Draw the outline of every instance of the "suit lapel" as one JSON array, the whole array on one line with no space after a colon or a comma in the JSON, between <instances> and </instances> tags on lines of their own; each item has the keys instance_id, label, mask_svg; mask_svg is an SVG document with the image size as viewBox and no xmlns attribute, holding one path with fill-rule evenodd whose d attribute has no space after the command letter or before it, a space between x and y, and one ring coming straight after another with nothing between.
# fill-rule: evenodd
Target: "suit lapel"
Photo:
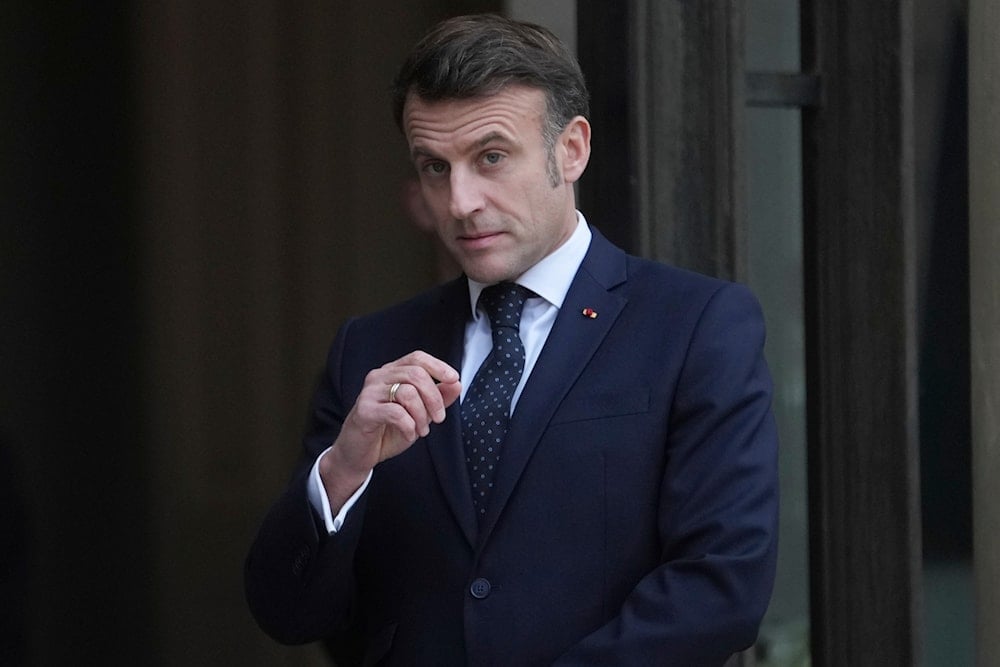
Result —
<instances>
[{"instance_id":1,"label":"suit lapel","mask_svg":"<svg viewBox=\"0 0 1000 667\"><path fill-rule=\"evenodd\" d=\"M432 424L430 432L424 442L440 482L442 491L457 521L471 546L475 544L477 529L477 522L473 508L470 483L462 446L460 404L456 400L448 409L445 421L441 424ZM466 321L469 315L469 296L467 280L463 277L445 286L437 311L431 313L423 330L429 332L422 348L430 354L447 362L455 369L461 369Z\"/></svg>"},{"instance_id":2,"label":"suit lapel","mask_svg":"<svg viewBox=\"0 0 1000 667\"><path fill-rule=\"evenodd\" d=\"M519 399L512 418L479 541L481 545L493 528L555 411L571 387L580 379L593 355L610 330L627 301L609 290L626 280L625 254L594 230L591 246L571 286L541 353ZM584 314L585 308L595 312L596 319Z\"/></svg>"}]
</instances>

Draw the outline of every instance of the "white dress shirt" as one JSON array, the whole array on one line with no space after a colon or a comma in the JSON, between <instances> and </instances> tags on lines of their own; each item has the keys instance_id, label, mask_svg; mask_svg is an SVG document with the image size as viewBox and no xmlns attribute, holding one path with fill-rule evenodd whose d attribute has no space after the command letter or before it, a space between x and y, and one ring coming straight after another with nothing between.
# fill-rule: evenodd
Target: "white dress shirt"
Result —
<instances>
[{"instance_id":1,"label":"white dress shirt","mask_svg":"<svg viewBox=\"0 0 1000 667\"><path fill-rule=\"evenodd\" d=\"M538 296L527 299L518 329L525 349L525 367L519 383L512 397L511 414L533 369L577 271L589 247L592 235L582 214L577 212L577 226L568 240L516 279L515 282L533 291ZM469 279L469 289L471 320L466 324L463 358L460 374L462 382L461 397L462 401L477 371L492 347L492 334L489 318L477 308L479 295L487 285ZM319 472L319 462L329 449L319 456L312 469L308 483L308 493L311 504L323 518L328 532L333 533L339 530L347 514L367 487L372 475L371 471L365 482L345 504L337 515L333 516Z\"/></svg>"}]
</instances>

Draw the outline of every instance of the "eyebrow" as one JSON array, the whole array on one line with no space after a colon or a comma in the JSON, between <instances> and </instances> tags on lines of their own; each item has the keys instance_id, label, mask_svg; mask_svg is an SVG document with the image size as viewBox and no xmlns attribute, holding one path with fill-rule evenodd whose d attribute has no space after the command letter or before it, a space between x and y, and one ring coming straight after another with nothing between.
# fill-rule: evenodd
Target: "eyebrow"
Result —
<instances>
[{"instance_id":1,"label":"eyebrow","mask_svg":"<svg viewBox=\"0 0 1000 667\"><path fill-rule=\"evenodd\" d=\"M473 143L472 146L478 149L480 149L496 141L509 144L514 142L506 135L497 131L493 131ZM426 157L435 159L439 158L435 153L417 145L411 152L411 159L415 160L420 157Z\"/></svg>"},{"instance_id":2,"label":"eyebrow","mask_svg":"<svg viewBox=\"0 0 1000 667\"><path fill-rule=\"evenodd\" d=\"M435 154L418 146L413 148L410 153L411 160L415 160L420 157L438 158Z\"/></svg>"},{"instance_id":3,"label":"eyebrow","mask_svg":"<svg viewBox=\"0 0 1000 667\"><path fill-rule=\"evenodd\" d=\"M494 131L485 136L476 143L476 146L480 148L484 147L490 143L498 140L504 142L509 142L508 138L500 132Z\"/></svg>"}]
</instances>

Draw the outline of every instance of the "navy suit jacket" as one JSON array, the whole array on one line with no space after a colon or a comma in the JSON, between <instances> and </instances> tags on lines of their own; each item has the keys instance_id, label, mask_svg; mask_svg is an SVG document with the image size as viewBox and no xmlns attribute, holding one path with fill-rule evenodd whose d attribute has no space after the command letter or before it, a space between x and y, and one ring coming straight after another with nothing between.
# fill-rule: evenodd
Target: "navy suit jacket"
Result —
<instances>
[{"instance_id":1,"label":"navy suit jacket","mask_svg":"<svg viewBox=\"0 0 1000 667\"><path fill-rule=\"evenodd\" d=\"M772 590L777 540L777 438L771 411L771 381L763 358L764 326L758 303L746 288L626 255L596 232L518 403L483 523L477 526L461 442L458 402L449 408L446 420L402 454L378 465L368 488L338 533L328 537L307 500L306 479L314 459L333 441L369 370L420 348L460 369L469 303L464 277L382 312L345 323L331 348L299 468L288 488L266 516L246 562L246 588L250 607L261 628L285 644L327 640L343 664L432 665L718 665L753 642Z\"/></svg>"}]
</instances>

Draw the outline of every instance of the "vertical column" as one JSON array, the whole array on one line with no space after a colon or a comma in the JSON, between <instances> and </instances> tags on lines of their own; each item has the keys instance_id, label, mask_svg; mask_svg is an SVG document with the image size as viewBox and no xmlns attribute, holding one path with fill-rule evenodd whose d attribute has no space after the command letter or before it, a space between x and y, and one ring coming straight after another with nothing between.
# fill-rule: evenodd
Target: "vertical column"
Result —
<instances>
[{"instance_id":1,"label":"vertical column","mask_svg":"<svg viewBox=\"0 0 1000 667\"><path fill-rule=\"evenodd\" d=\"M1000 626L1000 506L996 502L996 482L1000 475L1000 315L1000 266L996 259L1000 254L1000 158L1000 48L996 41L996 26L1000 24L1000 0L971 0L969 21L970 259L971 395L973 446L973 488L974 554L977 630L977 664L982 667L993 662L1000 649L1000 639L994 630Z\"/></svg>"},{"instance_id":2,"label":"vertical column","mask_svg":"<svg viewBox=\"0 0 1000 667\"><path fill-rule=\"evenodd\" d=\"M640 254L729 280L746 280L746 216L744 136L745 128L744 1L730 0L708 3L636 1L632 19L635 42L632 48L637 67L632 71L634 90L636 185Z\"/></svg>"},{"instance_id":3,"label":"vertical column","mask_svg":"<svg viewBox=\"0 0 1000 667\"><path fill-rule=\"evenodd\" d=\"M821 74L823 104L804 113L804 242L808 442L811 547L812 660L814 665L919 664L920 572L921 561L917 435L916 328L913 216L913 0L874 3L856 0L841 3L805 2L803 69Z\"/></svg>"},{"instance_id":4,"label":"vertical column","mask_svg":"<svg viewBox=\"0 0 1000 667\"><path fill-rule=\"evenodd\" d=\"M635 253L723 278L745 279L746 229L743 157L744 85L743 42L744 3L736 0L715 3L663 2L640 0L618 3L578 0L579 59L591 90L591 119L594 126L593 158L581 183L581 208L611 240Z\"/></svg>"}]
</instances>

